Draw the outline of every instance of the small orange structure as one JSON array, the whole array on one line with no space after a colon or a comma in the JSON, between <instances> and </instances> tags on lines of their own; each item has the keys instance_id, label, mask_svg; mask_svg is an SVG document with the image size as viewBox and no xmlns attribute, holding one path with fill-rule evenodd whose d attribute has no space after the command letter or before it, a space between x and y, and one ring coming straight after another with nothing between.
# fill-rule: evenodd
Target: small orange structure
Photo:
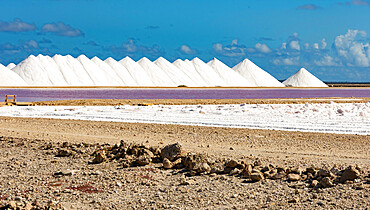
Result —
<instances>
[{"instance_id":1,"label":"small orange structure","mask_svg":"<svg viewBox=\"0 0 370 210\"><path fill-rule=\"evenodd\" d=\"M9 106L10 105L16 105L16 95L5 95L6 99L5 100L5 105Z\"/></svg>"}]
</instances>

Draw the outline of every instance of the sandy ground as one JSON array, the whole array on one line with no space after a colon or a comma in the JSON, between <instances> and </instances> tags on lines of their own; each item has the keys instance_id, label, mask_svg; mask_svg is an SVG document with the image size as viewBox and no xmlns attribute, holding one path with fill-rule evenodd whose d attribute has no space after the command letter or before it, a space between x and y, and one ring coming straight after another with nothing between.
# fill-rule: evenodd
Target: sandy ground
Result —
<instances>
[{"instance_id":1,"label":"sandy ground","mask_svg":"<svg viewBox=\"0 0 370 210\"><path fill-rule=\"evenodd\" d=\"M370 204L369 192L370 188L370 136L259 130L247 129L128 123L106 122L48 119L18 118L0 117L1 154L0 193L0 204L9 205L74 209L118 209L127 208L210 209L220 209L273 208L277 209L296 208L319 208L332 209L345 208L366 209ZM92 152L100 147L85 148L79 157L55 157L56 152L62 147L61 142L68 142L77 145L84 143L92 144L99 143L118 144L122 140L131 143L162 147L169 144L179 142L187 152L207 154L215 159L219 158L241 160L251 163L261 159L263 166L299 167L303 169L310 167L330 169L336 168L343 169L350 165L357 165L361 172L361 179L327 188L310 188L310 179L293 182L284 179L253 182L235 175L219 174L188 176L186 171L178 169L163 170L161 163L155 163L142 167L123 168L120 162L109 162L93 165L87 163L92 160ZM39 102L45 105L96 105L153 103L184 104L190 101L122 100L118 101L86 100L77 102ZM268 103L273 102L292 103L304 103L308 100L274 100L249 100L250 103ZM228 100L222 101L202 100L191 103L248 103L246 100ZM59 172L67 169L75 170L77 174L56 176ZM84 186L91 191L76 190L79 186Z\"/></svg>"}]
</instances>

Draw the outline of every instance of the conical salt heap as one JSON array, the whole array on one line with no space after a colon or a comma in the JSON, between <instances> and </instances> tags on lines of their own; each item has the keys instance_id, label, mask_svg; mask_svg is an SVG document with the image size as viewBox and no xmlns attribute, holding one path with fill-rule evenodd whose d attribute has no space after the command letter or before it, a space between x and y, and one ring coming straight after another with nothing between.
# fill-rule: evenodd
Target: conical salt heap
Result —
<instances>
[{"instance_id":1,"label":"conical salt heap","mask_svg":"<svg viewBox=\"0 0 370 210\"><path fill-rule=\"evenodd\" d=\"M226 86L233 87L250 87L254 86L253 84L236 72L217 59L215 58L214 58L206 64L213 68L226 83Z\"/></svg>"},{"instance_id":2,"label":"conical salt heap","mask_svg":"<svg viewBox=\"0 0 370 210\"><path fill-rule=\"evenodd\" d=\"M299 87L329 87L319 79L313 75L308 71L304 68L301 68L301 69L282 83L286 85L286 86Z\"/></svg>"},{"instance_id":3,"label":"conical salt heap","mask_svg":"<svg viewBox=\"0 0 370 210\"><path fill-rule=\"evenodd\" d=\"M9 69L1 64L0 65L0 86L28 86L28 85L20 76Z\"/></svg>"},{"instance_id":4,"label":"conical salt heap","mask_svg":"<svg viewBox=\"0 0 370 210\"><path fill-rule=\"evenodd\" d=\"M280 82L268 73L259 67L248 59L246 59L241 62L232 68L233 69L245 78L252 84L255 86L264 87L284 87L285 85Z\"/></svg>"}]
</instances>

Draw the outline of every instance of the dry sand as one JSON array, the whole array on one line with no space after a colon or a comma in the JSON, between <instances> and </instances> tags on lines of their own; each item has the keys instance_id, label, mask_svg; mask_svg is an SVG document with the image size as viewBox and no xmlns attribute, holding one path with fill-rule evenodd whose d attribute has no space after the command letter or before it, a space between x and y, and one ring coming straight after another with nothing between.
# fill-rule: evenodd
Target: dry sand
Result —
<instances>
[{"instance_id":1,"label":"dry sand","mask_svg":"<svg viewBox=\"0 0 370 210\"><path fill-rule=\"evenodd\" d=\"M4 136L1 141L0 204L21 206L46 207L74 209L108 208L119 209L125 208L214 209L234 208L238 209L253 208L276 208L280 209L293 208L344 208L367 209L370 203L369 193L370 189L370 136L259 130L247 129L148 124L48 119L18 118L0 117L0 136ZM90 144L99 143L119 144L120 140L131 143L162 147L179 141L187 152L203 153L215 158L229 158L252 163L260 159L264 166L299 167L304 169L311 166L328 169L336 168L343 169L350 165L357 165L361 172L361 179L327 188L315 188L309 187L311 180L291 182L284 179L253 182L235 175L210 175L206 174L187 177L187 172L180 169L163 170L161 163L151 164L144 167L122 168L121 162L106 162L94 165L87 163L93 159L91 155L94 150L87 148L82 151L80 156L72 157L55 157L56 152L62 147L60 142L69 142L73 144L86 143ZM170 104L257 103L299 103L312 102L308 100L287 99L283 100L272 99L270 100L197 100L192 101L182 100L97 100L46 102L38 103L45 105L102 105L155 103ZM67 169L75 170L73 175L56 176L54 174ZM83 186L91 191L77 190L77 186ZM41 149L51 144L50 149ZM361 101L366 102L370 98L366 98Z\"/></svg>"}]
</instances>

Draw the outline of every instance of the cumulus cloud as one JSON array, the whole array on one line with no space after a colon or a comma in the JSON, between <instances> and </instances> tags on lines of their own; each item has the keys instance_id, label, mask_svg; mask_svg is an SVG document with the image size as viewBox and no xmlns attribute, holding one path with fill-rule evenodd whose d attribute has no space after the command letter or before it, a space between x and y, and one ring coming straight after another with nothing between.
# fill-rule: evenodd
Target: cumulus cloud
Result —
<instances>
[{"instance_id":1,"label":"cumulus cloud","mask_svg":"<svg viewBox=\"0 0 370 210\"><path fill-rule=\"evenodd\" d=\"M41 27L42 33L51 33L59 36L74 37L84 36L84 34L80 29L74 28L72 26L65 24L62 22L60 22L56 23L48 23Z\"/></svg>"},{"instance_id":2,"label":"cumulus cloud","mask_svg":"<svg viewBox=\"0 0 370 210\"><path fill-rule=\"evenodd\" d=\"M9 22L5 22L0 20L0 31L5 32L21 32L32 31L36 30L36 28L35 24L32 24L24 22L20 19L19 18L15 18L13 21Z\"/></svg>"},{"instance_id":3,"label":"cumulus cloud","mask_svg":"<svg viewBox=\"0 0 370 210\"><path fill-rule=\"evenodd\" d=\"M247 50L246 46L237 44L239 43L237 39L233 39L231 43L232 44L224 46L223 44L219 43L215 43L212 48L214 54L219 55L230 57L233 57L244 56Z\"/></svg>"},{"instance_id":4,"label":"cumulus cloud","mask_svg":"<svg viewBox=\"0 0 370 210\"><path fill-rule=\"evenodd\" d=\"M147 46L138 44L136 40L134 39L128 39L127 42L122 43L121 45L109 47L109 50L117 55L122 57L126 56L135 57L144 57L142 56L149 57L154 57L163 56L166 52L157 45L149 46Z\"/></svg>"},{"instance_id":5,"label":"cumulus cloud","mask_svg":"<svg viewBox=\"0 0 370 210\"><path fill-rule=\"evenodd\" d=\"M193 49L186 45L183 45L177 50L183 54L189 55L193 55L198 54L198 51L195 49Z\"/></svg>"},{"instance_id":6,"label":"cumulus cloud","mask_svg":"<svg viewBox=\"0 0 370 210\"><path fill-rule=\"evenodd\" d=\"M300 49L300 44L298 40L292 40L294 41L290 41L288 45L288 48L292 50L295 50L300 51L301 47Z\"/></svg>"},{"instance_id":7,"label":"cumulus cloud","mask_svg":"<svg viewBox=\"0 0 370 210\"><path fill-rule=\"evenodd\" d=\"M329 55L324 55L323 57L319 58L320 59L314 61L314 63L318 66L339 66L338 61L336 59Z\"/></svg>"},{"instance_id":8,"label":"cumulus cloud","mask_svg":"<svg viewBox=\"0 0 370 210\"><path fill-rule=\"evenodd\" d=\"M369 67L370 65L369 47L369 43L365 43L358 40L358 38L365 38L367 35L365 31L355 30L348 30L347 34L336 36L334 43L334 48L337 54L341 59L345 65L352 66Z\"/></svg>"},{"instance_id":9,"label":"cumulus cloud","mask_svg":"<svg viewBox=\"0 0 370 210\"><path fill-rule=\"evenodd\" d=\"M273 51L267 46L268 45L262 43L261 45L261 43L257 43L255 46L255 49L260 52L265 53L269 53Z\"/></svg>"},{"instance_id":10,"label":"cumulus cloud","mask_svg":"<svg viewBox=\"0 0 370 210\"><path fill-rule=\"evenodd\" d=\"M297 9L300 10L316 10L320 8L320 7L317 6L313 4L305 4L307 5L298 6Z\"/></svg>"}]
</instances>

